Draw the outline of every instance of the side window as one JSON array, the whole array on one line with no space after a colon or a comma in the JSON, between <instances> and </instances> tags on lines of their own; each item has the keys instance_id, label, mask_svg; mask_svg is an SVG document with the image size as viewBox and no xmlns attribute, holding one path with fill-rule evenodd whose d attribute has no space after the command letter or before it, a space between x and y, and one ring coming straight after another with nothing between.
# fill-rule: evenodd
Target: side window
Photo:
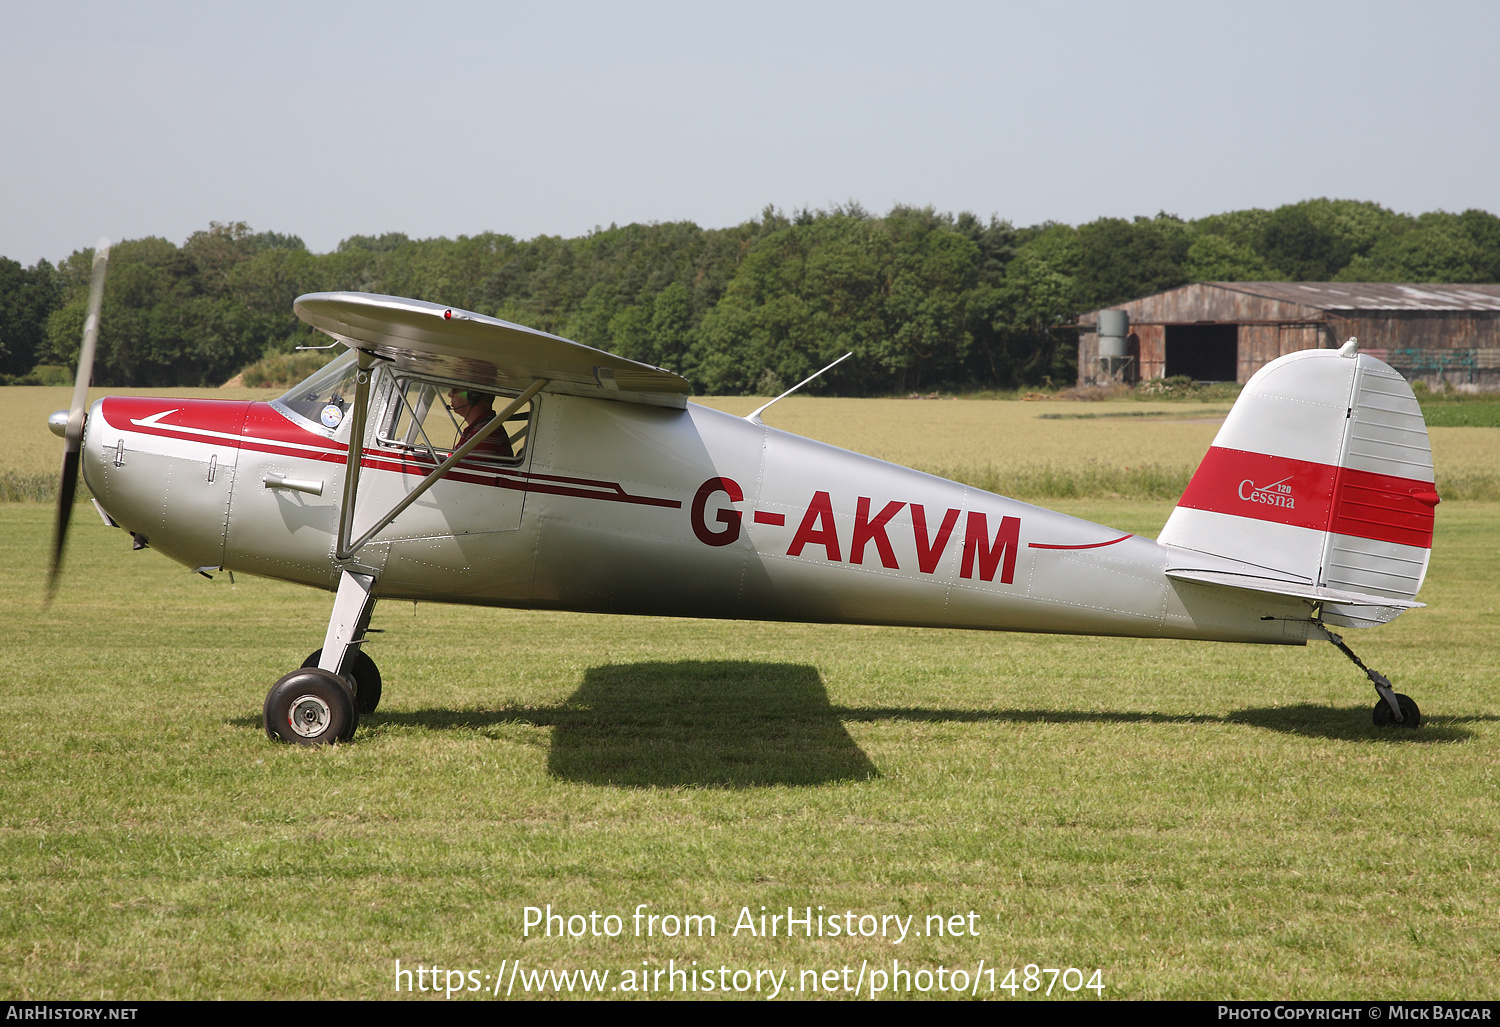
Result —
<instances>
[{"instance_id":1,"label":"side window","mask_svg":"<svg viewBox=\"0 0 1500 1027\"><path fill-rule=\"evenodd\" d=\"M405 450L437 462L445 458L464 441L509 406L513 396L411 378L398 378L393 384L377 440L383 446ZM506 418L504 425L497 429L470 453L470 459L508 464L518 463L523 459L534 403L528 402Z\"/></svg>"}]
</instances>

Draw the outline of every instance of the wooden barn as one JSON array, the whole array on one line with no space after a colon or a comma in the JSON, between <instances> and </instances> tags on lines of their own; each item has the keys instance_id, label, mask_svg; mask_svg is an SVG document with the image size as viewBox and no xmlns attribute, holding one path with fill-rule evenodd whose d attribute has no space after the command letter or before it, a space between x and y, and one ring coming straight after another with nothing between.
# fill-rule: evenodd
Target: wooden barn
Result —
<instances>
[{"instance_id":1,"label":"wooden barn","mask_svg":"<svg viewBox=\"0 0 1500 1027\"><path fill-rule=\"evenodd\" d=\"M1118 314L1106 315L1103 348L1107 358L1101 361L1100 310L1079 317L1078 380L1080 385L1116 380L1137 381L1184 375L1199 381L1247 381L1262 365L1283 354L1310 348L1335 348L1352 336L1359 337L1361 350L1382 358L1410 379L1487 390L1500 389L1500 285L1469 285L1301 282L1200 282L1107 308L1129 316L1124 341L1115 336Z\"/></svg>"}]
</instances>

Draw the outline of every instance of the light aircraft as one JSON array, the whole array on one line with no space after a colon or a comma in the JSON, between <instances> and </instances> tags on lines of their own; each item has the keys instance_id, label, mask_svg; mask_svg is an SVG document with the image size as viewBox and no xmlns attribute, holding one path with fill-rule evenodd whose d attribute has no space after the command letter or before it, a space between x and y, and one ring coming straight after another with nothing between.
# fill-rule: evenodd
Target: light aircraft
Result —
<instances>
[{"instance_id":1,"label":"light aircraft","mask_svg":"<svg viewBox=\"0 0 1500 1027\"><path fill-rule=\"evenodd\" d=\"M55 585L79 466L105 522L194 570L227 569L320 587L335 594L322 647L269 689L263 723L272 739L307 745L347 741L381 696L380 672L362 647L376 601L394 599L608 613L1068 633L1293 645L1331 640L1376 686L1375 724L1417 727L1421 712L1329 629L1381 625L1413 606L1428 565L1437 495L1422 412L1403 377L1356 346L1292 353L1265 366L1248 382L1157 541L1153 541L796 436L761 423L688 403L689 383L679 375L509 322L427 302L354 292L302 295L294 311L347 351L294 389L269 402L107 397L84 409L99 310L92 301L72 409L51 419L67 442L50 588ZM466 439L442 398L453 389L495 396L496 415Z\"/></svg>"}]
</instances>

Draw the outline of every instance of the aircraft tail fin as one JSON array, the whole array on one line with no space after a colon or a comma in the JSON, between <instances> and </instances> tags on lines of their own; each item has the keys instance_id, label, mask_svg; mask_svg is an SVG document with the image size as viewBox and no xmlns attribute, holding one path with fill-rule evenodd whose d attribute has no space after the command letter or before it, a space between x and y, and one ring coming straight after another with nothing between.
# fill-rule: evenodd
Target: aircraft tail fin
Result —
<instances>
[{"instance_id":1,"label":"aircraft tail fin","mask_svg":"<svg viewBox=\"0 0 1500 1027\"><path fill-rule=\"evenodd\" d=\"M1162 544L1224 557L1267 570L1267 577L1301 581L1323 596L1323 620L1344 627L1364 627L1386 622L1413 604L1428 567L1437 498L1426 426L1413 392L1401 375L1369 354L1359 354L1352 339L1342 349L1294 352L1265 365L1246 385L1159 537ZM1332 601L1339 592L1361 596L1365 604ZM1367 605L1374 596L1396 600L1390 607Z\"/></svg>"}]
</instances>

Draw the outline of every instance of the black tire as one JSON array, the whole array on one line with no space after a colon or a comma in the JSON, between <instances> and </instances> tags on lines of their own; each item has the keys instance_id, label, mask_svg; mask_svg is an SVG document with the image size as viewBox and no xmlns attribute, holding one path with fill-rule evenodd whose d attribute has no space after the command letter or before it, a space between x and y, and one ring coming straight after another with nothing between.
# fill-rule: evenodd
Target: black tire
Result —
<instances>
[{"instance_id":1,"label":"black tire","mask_svg":"<svg viewBox=\"0 0 1500 1027\"><path fill-rule=\"evenodd\" d=\"M1378 700L1372 712L1373 723L1377 727L1383 728L1397 726L1414 729L1420 726L1421 718L1418 706L1409 696L1397 693L1396 698L1404 718L1398 725L1388 704L1384 699Z\"/></svg>"},{"instance_id":2,"label":"black tire","mask_svg":"<svg viewBox=\"0 0 1500 1027\"><path fill-rule=\"evenodd\" d=\"M357 649L347 676L352 677L356 703L361 714L365 715L373 713L378 706L382 693L382 680L377 665L362 649ZM317 667L322 653L321 647L310 655L303 663L304 668Z\"/></svg>"},{"instance_id":3,"label":"black tire","mask_svg":"<svg viewBox=\"0 0 1500 1027\"><path fill-rule=\"evenodd\" d=\"M315 746L349 741L357 727L359 715L352 690L340 676L313 667L300 669L282 677L270 690L265 701L263 719L265 730L271 739L292 744Z\"/></svg>"}]
</instances>

